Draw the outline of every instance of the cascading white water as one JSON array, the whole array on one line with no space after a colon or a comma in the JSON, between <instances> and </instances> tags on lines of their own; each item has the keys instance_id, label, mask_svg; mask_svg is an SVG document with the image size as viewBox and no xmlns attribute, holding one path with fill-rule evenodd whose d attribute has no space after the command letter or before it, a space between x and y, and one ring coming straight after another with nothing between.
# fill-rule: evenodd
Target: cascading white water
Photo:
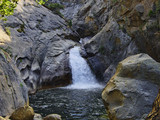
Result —
<instances>
[{"instance_id":1,"label":"cascading white water","mask_svg":"<svg viewBox=\"0 0 160 120\"><path fill-rule=\"evenodd\" d=\"M70 52L69 58L70 62L70 66L72 71L72 78L73 84L69 86L68 87L68 88L79 89L85 89L96 88L103 87L98 83L97 82L97 81L95 77L92 73L89 66L85 60L85 59L81 57L79 50L79 47L75 47L71 49Z\"/></svg>"}]
</instances>

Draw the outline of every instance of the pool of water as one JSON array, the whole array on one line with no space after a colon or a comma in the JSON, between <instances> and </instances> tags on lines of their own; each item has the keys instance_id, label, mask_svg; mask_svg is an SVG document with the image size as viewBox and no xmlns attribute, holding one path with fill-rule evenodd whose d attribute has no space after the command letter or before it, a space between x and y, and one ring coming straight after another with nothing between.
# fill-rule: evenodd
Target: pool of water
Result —
<instances>
[{"instance_id":1,"label":"pool of water","mask_svg":"<svg viewBox=\"0 0 160 120\"><path fill-rule=\"evenodd\" d=\"M53 114L53 113L61 115L63 120L108 120L104 117L106 113L101 97L101 95L102 89L98 88L90 89L75 89L59 88L55 88L57 89L52 89L48 90L40 91L34 95L31 95L30 98L30 107L31 105L34 109L36 113L40 113L43 117L49 114Z\"/></svg>"}]
</instances>

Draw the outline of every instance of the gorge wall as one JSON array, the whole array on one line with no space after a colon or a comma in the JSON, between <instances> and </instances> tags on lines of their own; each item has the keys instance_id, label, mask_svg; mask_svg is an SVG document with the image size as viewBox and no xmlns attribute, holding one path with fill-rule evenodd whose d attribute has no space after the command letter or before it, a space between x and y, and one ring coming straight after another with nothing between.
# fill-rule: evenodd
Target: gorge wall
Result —
<instances>
[{"instance_id":1,"label":"gorge wall","mask_svg":"<svg viewBox=\"0 0 160 120\"><path fill-rule=\"evenodd\" d=\"M92 37L88 42L84 42L84 48L88 55L88 61L98 78L108 81L115 72L115 69L118 63L119 62L128 56L142 52L146 53L153 57L157 61L159 61L159 33L159 29L160 23L159 25L160 16L159 12L160 0L137 0L133 1L131 0L127 1L121 0L90 0L80 9L77 15L73 20L73 28L78 32L81 37Z\"/></svg>"},{"instance_id":2,"label":"gorge wall","mask_svg":"<svg viewBox=\"0 0 160 120\"><path fill-rule=\"evenodd\" d=\"M20 73L19 77L17 81L22 81L23 86L27 85L30 93L34 93L39 89L53 88L54 87L65 86L71 83L71 71L69 67L69 49L78 44L81 37L82 47L81 54L87 59L90 66L99 80L107 82L109 81L105 89L111 84L111 89L113 86L114 80L110 78L115 74L118 63L129 56L143 52L149 55L156 60L156 61L152 60L149 56L145 56L145 59L150 60L155 64L160 65L155 62L160 60L159 48L160 32L160 0L87 0L77 0L79 1L71 0L50 0L47 4L56 3L54 2L64 5L64 9L56 13L38 4L33 0L20 0L13 16L9 16L7 22L0 22L0 47L2 51L8 53L11 57L13 64L19 69ZM108 103L105 102L107 110L110 116L111 120L123 119L127 120L138 119L143 114L148 114L151 109L151 105L157 95L158 91L159 82L155 83L149 81L152 76L148 76L147 82L136 81L138 79L133 77L125 75L126 76L118 76L130 80L130 78L134 78L137 83L138 84L142 84L142 89L146 82L155 88L150 87L146 89L150 91L151 98L149 98L149 103L146 102L145 113L141 113L138 117L126 118L121 118L115 117L115 114L112 110L115 106L108 108ZM22 101L17 103L14 107L21 106L25 104L27 96L25 86L23 90L19 93ZM118 94L121 95L120 98L123 98L123 92L129 91L121 88L125 87L119 81L117 84ZM142 63L141 58L144 55L137 57ZM2 115L6 116L7 112L2 112ZM151 70L150 65L146 70ZM145 89L141 90L145 95ZM103 96L104 101L106 100L106 96ZM141 93L135 93L138 91L134 91L135 95ZM142 100L148 97L143 96ZM6 69L2 67L2 72ZM153 75L158 75L159 71L157 69L157 74ZM103 95L108 93L104 91ZM19 87L18 91L23 88ZM20 85L21 82L16 82ZM4 62L4 55L2 60ZM2 74L3 78L5 79L4 75ZM116 81L122 80L120 78ZM143 76L140 80L144 79ZM138 108L134 108L136 109L143 110ZM128 110L126 106L125 110ZM139 73L136 73L135 76Z\"/></svg>"}]
</instances>

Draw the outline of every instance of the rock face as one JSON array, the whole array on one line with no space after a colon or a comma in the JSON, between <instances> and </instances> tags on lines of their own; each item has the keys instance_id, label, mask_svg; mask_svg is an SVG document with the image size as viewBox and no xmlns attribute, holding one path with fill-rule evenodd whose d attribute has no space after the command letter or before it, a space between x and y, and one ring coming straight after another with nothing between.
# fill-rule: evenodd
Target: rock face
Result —
<instances>
[{"instance_id":1,"label":"rock face","mask_svg":"<svg viewBox=\"0 0 160 120\"><path fill-rule=\"evenodd\" d=\"M93 37L87 42L84 45L84 47L89 57L88 56L88 61L95 73L98 77L100 79L105 79L105 81L108 81L115 71L115 67L118 63L118 62L122 60L128 56L133 54L138 53L138 49L135 44L128 35L121 30L120 30L118 25L116 21L115 22L113 18L111 18L108 22L103 28L100 32Z\"/></svg>"},{"instance_id":2,"label":"rock face","mask_svg":"<svg viewBox=\"0 0 160 120\"><path fill-rule=\"evenodd\" d=\"M90 65L93 69L98 78L103 79L107 82L115 72L115 68L120 61L129 56L142 52L147 53L157 61L160 61L159 52L159 42L160 36L159 31L160 21L159 23L160 17L159 7L160 3L159 0L143 0L137 1L128 0L130 1L106 0L89 0L91 1L86 1L82 8L78 11L77 15L73 20L73 28L78 32L81 37L93 37L90 41L84 44L85 49L88 54L88 61ZM104 30L107 28L107 31Z\"/></svg>"},{"instance_id":3,"label":"rock face","mask_svg":"<svg viewBox=\"0 0 160 120\"><path fill-rule=\"evenodd\" d=\"M60 11L62 15L63 15L65 19L69 20L73 21L72 20L78 12L81 7L83 6L84 2L84 0L51 0L47 1L47 4L54 3L52 4L57 3L64 6L64 9L61 9Z\"/></svg>"},{"instance_id":4,"label":"rock face","mask_svg":"<svg viewBox=\"0 0 160 120\"><path fill-rule=\"evenodd\" d=\"M159 89L159 93L157 97L154 102L152 110L148 116L146 120L159 120L160 118L160 91Z\"/></svg>"},{"instance_id":5,"label":"rock face","mask_svg":"<svg viewBox=\"0 0 160 120\"><path fill-rule=\"evenodd\" d=\"M68 54L70 48L76 45L76 42L71 40L78 40L77 34L74 33L68 26L64 19L59 16L54 14L49 10L42 6L37 4L34 0L29 0L25 1L23 0L18 3L17 7L13 16L9 16L7 22L2 24L3 30L1 27L1 31L7 36L6 38L2 35L0 39L2 44L1 43L1 47L9 52L12 57L13 61L15 62L21 73L23 81L24 81L29 89L29 93L34 93L38 89L68 85L71 81L71 72L69 67ZM9 30L11 34L8 36L3 32Z\"/></svg>"},{"instance_id":6,"label":"rock face","mask_svg":"<svg viewBox=\"0 0 160 120\"><path fill-rule=\"evenodd\" d=\"M115 74L110 80L107 84L102 94L102 97L109 116L110 120L140 120L140 119L151 111L152 105L157 95L160 84L160 64L158 63L146 54L139 54L127 58L118 64L117 70Z\"/></svg>"},{"instance_id":7,"label":"rock face","mask_svg":"<svg viewBox=\"0 0 160 120\"><path fill-rule=\"evenodd\" d=\"M21 80L20 73L18 69L13 63L11 59L7 53L2 50L0 50L0 116L5 116L9 115L16 109L23 106L27 103L28 97L28 93L27 88L23 81Z\"/></svg>"}]
</instances>

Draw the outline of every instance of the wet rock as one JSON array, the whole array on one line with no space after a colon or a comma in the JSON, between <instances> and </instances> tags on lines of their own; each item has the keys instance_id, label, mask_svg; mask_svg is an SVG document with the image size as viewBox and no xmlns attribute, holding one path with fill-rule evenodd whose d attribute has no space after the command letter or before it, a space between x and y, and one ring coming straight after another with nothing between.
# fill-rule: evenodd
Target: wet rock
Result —
<instances>
[{"instance_id":1,"label":"wet rock","mask_svg":"<svg viewBox=\"0 0 160 120\"><path fill-rule=\"evenodd\" d=\"M108 114L110 119L113 120L118 120L116 119L124 120L129 119L134 120L138 120L142 118L142 117L150 112L152 107L152 104L157 95L160 84L160 64L158 63L149 56L146 54L140 54L132 56L131 56L120 62L117 68L117 70L115 74L110 80L107 84L102 94L102 97Z\"/></svg>"},{"instance_id":2,"label":"wet rock","mask_svg":"<svg viewBox=\"0 0 160 120\"><path fill-rule=\"evenodd\" d=\"M10 119L13 120L33 120L35 114L33 108L29 106L23 106L25 107L21 107L14 111L11 116Z\"/></svg>"},{"instance_id":3,"label":"wet rock","mask_svg":"<svg viewBox=\"0 0 160 120\"><path fill-rule=\"evenodd\" d=\"M46 117L45 116L43 120L62 120L60 115L56 114L52 114L48 115Z\"/></svg>"},{"instance_id":4,"label":"wet rock","mask_svg":"<svg viewBox=\"0 0 160 120\"><path fill-rule=\"evenodd\" d=\"M33 120L43 120L42 116L39 114L35 113Z\"/></svg>"},{"instance_id":5,"label":"wet rock","mask_svg":"<svg viewBox=\"0 0 160 120\"><path fill-rule=\"evenodd\" d=\"M22 80L21 79L20 73L18 69L13 63L9 55L4 51L0 49L0 116L5 116L9 115L16 109L23 106L27 103L28 97L28 91L26 86Z\"/></svg>"}]
</instances>

